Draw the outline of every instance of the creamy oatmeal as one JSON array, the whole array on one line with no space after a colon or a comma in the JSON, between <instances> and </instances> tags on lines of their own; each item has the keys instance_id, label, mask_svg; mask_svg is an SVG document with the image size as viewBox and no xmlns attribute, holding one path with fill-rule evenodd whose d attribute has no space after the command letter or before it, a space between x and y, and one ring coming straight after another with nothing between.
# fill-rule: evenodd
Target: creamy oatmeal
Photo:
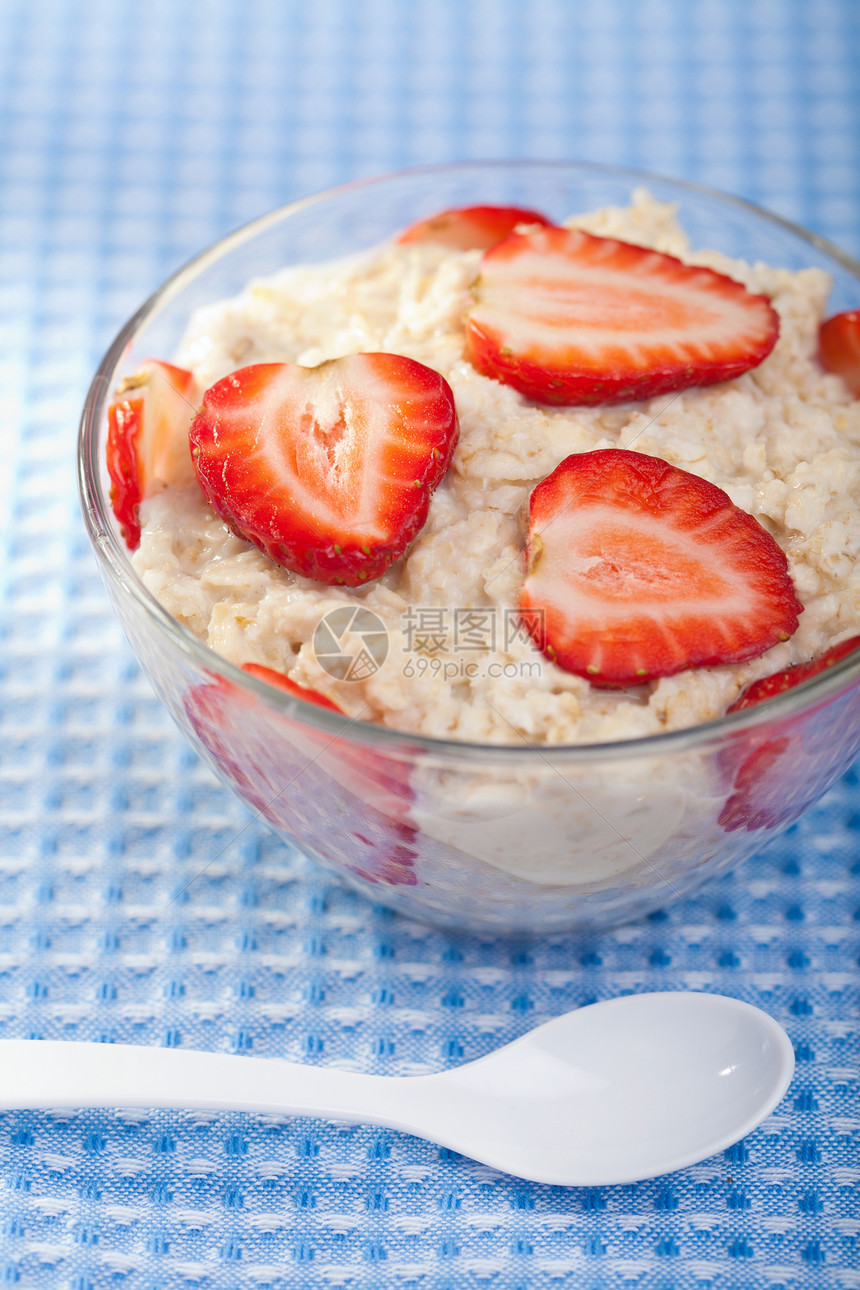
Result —
<instances>
[{"instance_id":1,"label":"creamy oatmeal","mask_svg":"<svg viewBox=\"0 0 860 1290\"><path fill-rule=\"evenodd\" d=\"M444 375L454 391L461 435L451 468L433 497L426 525L408 553L374 584L353 591L312 582L274 564L218 520L194 482L167 487L141 504L142 540L133 562L143 581L169 613L218 653L238 664L260 663L330 697L348 713L408 732L479 742L577 743L632 738L696 724L720 716L750 681L821 653L827 645L860 632L860 409L838 377L823 372L816 358L818 328L826 307L830 280L816 268L795 272L730 260L714 251L691 251L672 208L637 191L629 209L610 209L569 220L569 226L647 246L717 270L770 297L782 320L779 342L764 363L732 382L617 406L551 408L531 403L512 389L480 374L463 357L463 319L482 254L419 244L393 245L336 264L288 269L250 285L239 297L196 312L175 362L193 371L202 390L235 369L252 363L286 361L308 365L359 351L388 351L414 358ZM630 691L604 691L550 663L515 624L524 567L523 517L532 488L570 454L607 447L635 448L714 482L765 527L785 552L804 612L794 637L745 664L691 670ZM337 681L319 661L312 640L322 617L337 606L361 604L383 619L390 640L385 663L363 679Z\"/></svg>"}]
</instances>

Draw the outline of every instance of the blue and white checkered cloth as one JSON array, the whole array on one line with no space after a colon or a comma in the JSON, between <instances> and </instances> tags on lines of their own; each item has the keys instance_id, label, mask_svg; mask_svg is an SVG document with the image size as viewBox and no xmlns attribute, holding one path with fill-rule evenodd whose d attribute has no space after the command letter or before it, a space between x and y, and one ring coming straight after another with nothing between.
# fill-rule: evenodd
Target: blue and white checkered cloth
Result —
<instances>
[{"instance_id":1,"label":"blue and white checkered cloth","mask_svg":"<svg viewBox=\"0 0 860 1290\"><path fill-rule=\"evenodd\" d=\"M233 226L283 201L353 177L426 161L513 156L599 160L654 169L741 193L860 253L860 10L849 0L725 0L721 3L531 0L208 1L10 0L0 10L0 634L0 1034L212 1048L392 1073L439 1069L483 1054L545 1018L626 991L705 988L750 1000L783 1021L797 1047L797 1077L779 1110L740 1146L695 1168L636 1186L571 1191L523 1183L394 1131L256 1116L96 1111L0 1115L0 1280L30 1287L148 1290L341 1287L524 1290L528 1287L826 1290L860 1289L860 1112L858 1108L860 795L854 772L767 852L666 914L598 936L518 943L440 933L372 907L272 839L195 759L142 679L108 607L78 518L73 466L75 427L89 376L117 326L173 267Z\"/></svg>"}]
</instances>

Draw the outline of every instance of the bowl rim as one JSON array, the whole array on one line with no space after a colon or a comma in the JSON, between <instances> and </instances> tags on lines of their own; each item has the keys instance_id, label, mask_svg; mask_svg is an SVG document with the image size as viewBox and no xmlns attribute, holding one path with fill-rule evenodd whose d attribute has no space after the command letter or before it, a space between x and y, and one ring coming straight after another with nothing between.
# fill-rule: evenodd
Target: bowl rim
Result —
<instances>
[{"instance_id":1,"label":"bowl rim","mask_svg":"<svg viewBox=\"0 0 860 1290\"><path fill-rule=\"evenodd\" d=\"M103 488L97 436L109 394L112 376L127 346L143 325L209 265L218 261L232 250L301 211L337 196L395 181L467 170L536 170L599 175L645 185L655 183L686 191L743 211L784 230L832 259L860 282L860 261L819 235L750 201L702 184L635 168L585 161L498 158L427 164L354 179L296 199L242 224L184 262L140 305L114 337L97 367L86 396L79 427L76 456L79 498L86 528L102 572L137 603L177 648L215 679L220 677L263 701L268 707L337 738L348 737L385 748L452 758L509 761L536 754L550 766L555 759L589 762L667 754L736 735L822 704L860 677L860 650L855 651L812 678L759 705L687 727L634 738L590 743L552 744L529 741L488 743L419 734L336 713L295 697L252 676L210 648L174 619L139 579L107 513L111 510Z\"/></svg>"}]
</instances>

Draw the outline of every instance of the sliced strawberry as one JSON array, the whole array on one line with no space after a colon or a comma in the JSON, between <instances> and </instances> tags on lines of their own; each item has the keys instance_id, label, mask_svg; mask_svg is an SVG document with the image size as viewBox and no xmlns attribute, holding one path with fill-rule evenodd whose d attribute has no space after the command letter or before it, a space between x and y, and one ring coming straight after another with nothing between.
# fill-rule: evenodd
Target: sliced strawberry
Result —
<instances>
[{"instance_id":1,"label":"sliced strawberry","mask_svg":"<svg viewBox=\"0 0 860 1290\"><path fill-rule=\"evenodd\" d=\"M620 686L638 684L692 667L735 663L754 657L795 632L802 606L797 599L783 551L753 517L734 506L726 493L707 481L649 455L610 448L569 456L531 495L527 577L520 592L523 621L539 648L561 667L600 685Z\"/></svg>"},{"instance_id":2,"label":"sliced strawberry","mask_svg":"<svg viewBox=\"0 0 860 1290\"><path fill-rule=\"evenodd\" d=\"M261 364L243 368L213 385L204 396L202 410L191 425L190 440L198 480L211 505L236 533L258 546L269 558L300 574L322 582L354 586L379 577L405 550L426 521L431 495L448 468L459 434L452 389L438 373L411 359L392 353L353 354L309 369L292 364Z\"/></svg>"},{"instance_id":3,"label":"sliced strawberry","mask_svg":"<svg viewBox=\"0 0 860 1290\"><path fill-rule=\"evenodd\" d=\"M274 714L245 690L222 678L212 677L207 683L193 685L184 697L185 712L198 741L216 768L249 807L312 853L372 884L416 885L417 832L410 822L409 755L398 757L307 727L284 713Z\"/></svg>"},{"instance_id":4,"label":"sliced strawberry","mask_svg":"<svg viewBox=\"0 0 860 1290\"><path fill-rule=\"evenodd\" d=\"M294 697L340 714L345 715L342 709L326 696L315 690L303 686L293 681L283 673L265 666L252 663L246 663L242 665L243 670L257 679L285 691Z\"/></svg>"},{"instance_id":5,"label":"sliced strawberry","mask_svg":"<svg viewBox=\"0 0 860 1290\"><path fill-rule=\"evenodd\" d=\"M484 205L471 207L450 209L412 225L398 236L398 243L436 243L461 251L475 249L486 250L505 238L520 225L552 226L551 221L538 212L524 208Z\"/></svg>"},{"instance_id":6,"label":"sliced strawberry","mask_svg":"<svg viewBox=\"0 0 860 1290\"><path fill-rule=\"evenodd\" d=\"M856 690L846 704L846 696L837 696L838 716L822 718L818 709L790 714L777 722L745 732L724 750L722 758L733 787L717 821L726 831L772 829L797 818L818 798L845 762L843 747L847 735L856 739ZM837 644L815 660L780 671L752 683L728 709L729 714L751 708L793 688L823 672L860 647L860 636L855 636Z\"/></svg>"},{"instance_id":7,"label":"sliced strawberry","mask_svg":"<svg viewBox=\"0 0 860 1290\"><path fill-rule=\"evenodd\" d=\"M391 759L382 751L353 745L345 740L325 740L325 746L332 756L337 756L341 781L363 800L378 806L389 816L408 824L408 807L412 800L408 764ZM345 716L344 710L318 691L301 686L282 673L261 665L247 663L242 665L244 670L256 678L283 690L295 697Z\"/></svg>"},{"instance_id":8,"label":"sliced strawberry","mask_svg":"<svg viewBox=\"0 0 860 1290\"><path fill-rule=\"evenodd\" d=\"M720 812L718 823L726 831L772 829L799 817L819 796L820 788L810 774L800 738L789 731L774 738L762 738L742 744L739 750L746 754L735 768L732 789Z\"/></svg>"},{"instance_id":9,"label":"sliced strawberry","mask_svg":"<svg viewBox=\"0 0 860 1290\"><path fill-rule=\"evenodd\" d=\"M467 316L467 354L475 368L539 402L565 405L621 402L735 378L761 362L773 348L779 332L778 317L765 296L751 294L739 283L710 269L685 265L677 258L626 243L558 227L513 234L483 255L474 306Z\"/></svg>"},{"instance_id":10,"label":"sliced strawberry","mask_svg":"<svg viewBox=\"0 0 860 1290\"><path fill-rule=\"evenodd\" d=\"M111 504L126 543L132 551L140 543L139 503L159 485L192 481L194 477L188 444L188 429L196 411L199 394L193 373L159 360L149 358L134 375L123 380L108 411L107 465L111 483Z\"/></svg>"},{"instance_id":11,"label":"sliced strawberry","mask_svg":"<svg viewBox=\"0 0 860 1290\"><path fill-rule=\"evenodd\" d=\"M752 683L727 710L730 713L744 710L759 704L799 685L826 670L860 647L860 636L854 636L832 647L817 659L782 670Z\"/></svg>"},{"instance_id":12,"label":"sliced strawberry","mask_svg":"<svg viewBox=\"0 0 860 1290\"><path fill-rule=\"evenodd\" d=\"M725 831L772 829L793 821L812 805L856 756L858 746L860 686L847 682L844 688L815 703L802 706L733 736L721 751L720 758L730 789L717 821ZM787 669L753 683L727 711L743 711L810 680L860 648L860 636L855 636L829 649L816 660Z\"/></svg>"},{"instance_id":13,"label":"sliced strawberry","mask_svg":"<svg viewBox=\"0 0 860 1290\"><path fill-rule=\"evenodd\" d=\"M826 370L840 375L855 398L860 398L860 310L851 310L833 316L821 324L819 335L819 356L821 364Z\"/></svg>"}]
</instances>

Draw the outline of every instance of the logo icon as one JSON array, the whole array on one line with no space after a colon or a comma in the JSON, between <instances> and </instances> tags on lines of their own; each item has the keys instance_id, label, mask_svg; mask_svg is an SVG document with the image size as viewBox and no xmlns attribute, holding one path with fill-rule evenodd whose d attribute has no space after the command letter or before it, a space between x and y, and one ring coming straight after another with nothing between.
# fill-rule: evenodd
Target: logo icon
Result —
<instances>
[{"instance_id":1,"label":"logo icon","mask_svg":"<svg viewBox=\"0 0 860 1290\"><path fill-rule=\"evenodd\" d=\"M337 680L356 681L366 680L377 672L386 659L389 648L389 638L383 620L372 611L362 606L345 605L327 612L317 625L313 638L313 647L316 658L321 667Z\"/></svg>"}]
</instances>

